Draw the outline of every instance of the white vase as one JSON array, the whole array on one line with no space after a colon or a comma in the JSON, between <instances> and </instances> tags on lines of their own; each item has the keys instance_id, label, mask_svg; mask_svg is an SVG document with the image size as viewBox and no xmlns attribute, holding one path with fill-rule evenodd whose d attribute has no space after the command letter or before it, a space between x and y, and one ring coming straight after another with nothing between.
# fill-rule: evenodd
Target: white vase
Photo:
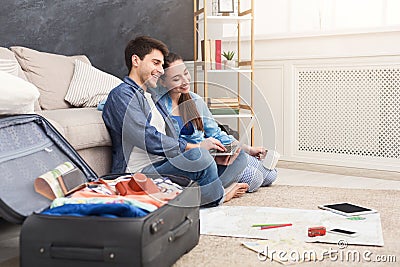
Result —
<instances>
[{"instance_id":1,"label":"white vase","mask_svg":"<svg viewBox=\"0 0 400 267\"><path fill-rule=\"evenodd\" d=\"M224 69L226 70L230 69L235 68L235 61L233 60L223 60Z\"/></svg>"}]
</instances>

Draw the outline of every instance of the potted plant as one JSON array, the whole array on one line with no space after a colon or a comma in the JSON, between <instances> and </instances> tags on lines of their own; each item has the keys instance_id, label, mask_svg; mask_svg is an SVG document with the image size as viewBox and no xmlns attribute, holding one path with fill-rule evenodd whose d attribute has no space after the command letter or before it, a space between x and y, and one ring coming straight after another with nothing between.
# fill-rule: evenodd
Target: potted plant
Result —
<instances>
[{"instance_id":1,"label":"potted plant","mask_svg":"<svg viewBox=\"0 0 400 267\"><path fill-rule=\"evenodd\" d=\"M224 69L228 69L233 68L235 67L235 63L233 59L235 52L233 51L224 51L222 54L222 56L226 59L224 60L223 61Z\"/></svg>"}]
</instances>

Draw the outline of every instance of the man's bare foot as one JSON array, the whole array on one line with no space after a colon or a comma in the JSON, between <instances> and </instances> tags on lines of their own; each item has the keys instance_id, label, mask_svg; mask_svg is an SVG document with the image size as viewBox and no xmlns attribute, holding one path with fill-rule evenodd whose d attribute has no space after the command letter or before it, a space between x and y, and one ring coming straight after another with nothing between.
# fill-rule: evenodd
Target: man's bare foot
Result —
<instances>
[{"instance_id":1,"label":"man's bare foot","mask_svg":"<svg viewBox=\"0 0 400 267\"><path fill-rule=\"evenodd\" d=\"M245 183L235 183L233 184L224 190L225 192L225 198L224 202L226 202L232 199L233 198L240 197L245 194L249 187L249 185Z\"/></svg>"}]
</instances>

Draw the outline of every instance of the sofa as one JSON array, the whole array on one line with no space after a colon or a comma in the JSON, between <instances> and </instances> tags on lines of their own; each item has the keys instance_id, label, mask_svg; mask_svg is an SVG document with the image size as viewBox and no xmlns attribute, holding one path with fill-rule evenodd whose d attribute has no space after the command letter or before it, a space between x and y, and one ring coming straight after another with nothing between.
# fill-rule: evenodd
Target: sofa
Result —
<instances>
[{"instance_id":1,"label":"sofa","mask_svg":"<svg viewBox=\"0 0 400 267\"><path fill-rule=\"evenodd\" d=\"M92 66L88 58L84 55L68 56L43 52L20 46L15 46L8 48L0 47L0 71L13 71L16 76L36 86L41 96L33 102L34 112L41 115L50 121L60 133L64 136L95 172L99 176L109 173L111 165L111 139L101 117L101 112L95 107L100 100L105 99L110 90L119 84L121 80ZM99 94L98 88L106 86L102 90ZM68 102L65 98L70 94ZM78 70L78 65L82 67Z\"/></svg>"}]
</instances>

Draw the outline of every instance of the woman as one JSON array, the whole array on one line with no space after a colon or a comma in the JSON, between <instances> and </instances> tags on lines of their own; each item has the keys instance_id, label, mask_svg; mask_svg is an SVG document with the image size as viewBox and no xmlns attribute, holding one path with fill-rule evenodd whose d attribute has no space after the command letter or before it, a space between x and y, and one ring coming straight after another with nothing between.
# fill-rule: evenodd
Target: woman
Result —
<instances>
[{"instance_id":1,"label":"woman","mask_svg":"<svg viewBox=\"0 0 400 267\"><path fill-rule=\"evenodd\" d=\"M165 73L161 78L161 85L157 90L158 97L159 101L163 101L174 122L176 131L190 143L199 143L205 139L211 137L217 139L224 145L234 142L239 142L233 137L220 130L207 106L200 96L190 91L190 83L191 77L181 57L171 52L165 59L164 66ZM268 186L275 181L277 174L276 170L269 170L263 166L262 161L266 155L265 149L261 147L253 147L243 144L242 148L247 154L248 162L247 166L239 179L239 183L246 183L249 185L248 192L254 192L261 186ZM217 162L222 159L216 158Z\"/></svg>"}]
</instances>

